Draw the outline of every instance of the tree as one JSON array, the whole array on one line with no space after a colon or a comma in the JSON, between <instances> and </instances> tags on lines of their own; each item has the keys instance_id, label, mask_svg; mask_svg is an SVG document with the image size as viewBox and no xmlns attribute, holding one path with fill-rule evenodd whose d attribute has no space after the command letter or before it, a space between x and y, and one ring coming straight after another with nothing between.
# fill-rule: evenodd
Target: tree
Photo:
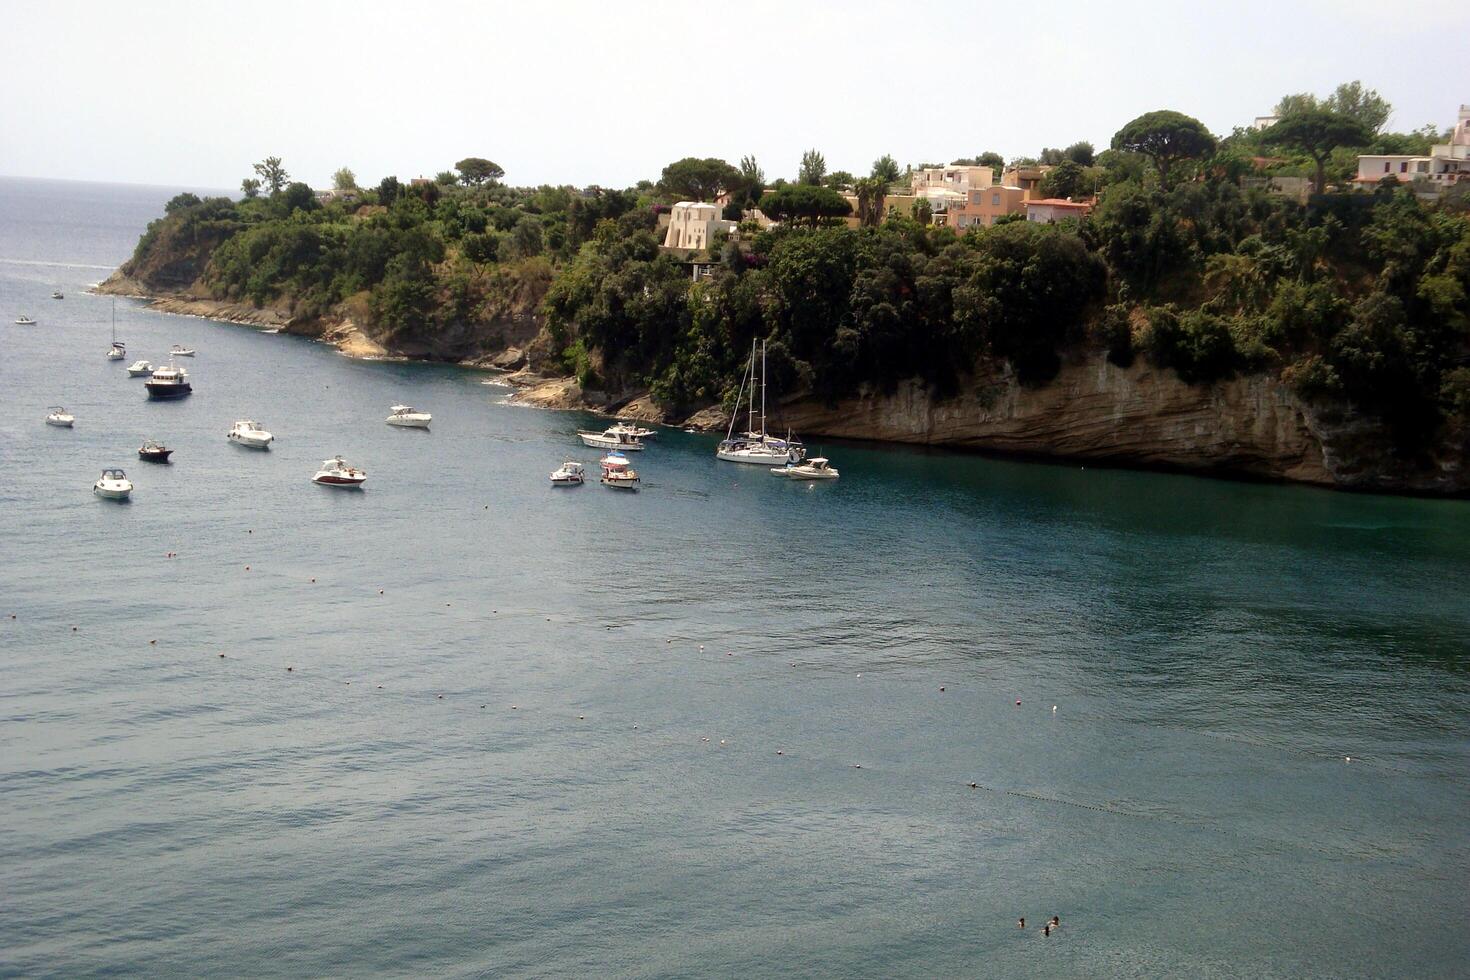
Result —
<instances>
[{"instance_id":1,"label":"tree","mask_svg":"<svg viewBox=\"0 0 1470 980\"><path fill-rule=\"evenodd\" d=\"M1379 132L1390 117L1392 106L1374 90L1365 90L1359 80L1338 85L1333 93L1321 102L1320 108L1352 118L1359 123L1371 134Z\"/></svg>"},{"instance_id":2,"label":"tree","mask_svg":"<svg viewBox=\"0 0 1470 980\"><path fill-rule=\"evenodd\" d=\"M167 202L164 209L166 214L171 214L176 211L184 209L201 203L201 199L196 195L190 192L182 192Z\"/></svg>"},{"instance_id":3,"label":"tree","mask_svg":"<svg viewBox=\"0 0 1470 980\"><path fill-rule=\"evenodd\" d=\"M333 175L333 185L336 190L340 191L353 190L357 190L357 185L353 171L345 166L337 170Z\"/></svg>"},{"instance_id":4,"label":"tree","mask_svg":"<svg viewBox=\"0 0 1470 980\"><path fill-rule=\"evenodd\" d=\"M858 199L858 217L861 225L865 227L874 227L881 224L885 213L884 206L888 188L890 182L877 175L857 180L853 186Z\"/></svg>"},{"instance_id":5,"label":"tree","mask_svg":"<svg viewBox=\"0 0 1470 980\"><path fill-rule=\"evenodd\" d=\"M436 184L446 187L451 187L458 183L458 180L453 172L447 170L436 173L434 180Z\"/></svg>"},{"instance_id":6,"label":"tree","mask_svg":"<svg viewBox=\"0 0 1470 980\"><path fill-rule=\"evenodd\" d=\"M754 199L764 187L765 179L764 173L753 156L742 156L739 167L740 176L748 199Z\"/></svg>"},{"instance_id":7,"label":"tree","mask_svg":"<svg viewBox=\"0 0 1470 980\"><path fill-rule=\"evenodd\" d=\"M1352 117L1322 109L1310 109L1287 115L1261 134L1262 143L1295 149L1311 157L1317 166L1313 185L1319 195L1325 188L1325 162L1334 149L1340 146L1362 146L1372 141L1372 133L1362 123Z\"/></svg>"},{"instance_id":8,"label":"tree","mask_svg":"<svg viewBox=\"0 0 1470 980\"><path fill-rule=\"evenodd\" d=\"M1273 111L1276 116L1283 117L1301 112L1319 108L1318 98L1310 93L1297 93L1283 96L1274 107Z\"/></svg>"},{"instance_id":9,"label":"tree","mask_svg":"<svg viewBox=\"0 0 1470 980\"><path fill-rule=\"evenodd\" d=\"M253 170L270 191L271 195L278 194L289 180L289 175L283 166L281 157L271 156L253 165Z\"/></svg>"},{"instance_id":10,"label":"tree","mask_svg":"<svg viewBox=\"0 0 1470 980\"><path fill-rule=\"evenodd\" d=\"M461 181L467 186L480 186L488 182L497 181L504 176L505 172L499 165L485 158L468 157L457 162L454 167L459 172Z\"/></svg>"},{"instance_id":11,"label":"tree","mask_svg":"<svg viewBox=\"0 0 1470 980\"><path fill-rule=\"evenodd\" d=\"M1063 150L1058 148L1044 147L1040 154L1039 160L1042 165L1053 166L1059 164L1066 158Z\"/></svg>"},{"instance_id":12,"label":"tree","mask_svg":"<svg viewBox=\"0 0 1470 980\"><path fill-rule=\"evenodd\" d=\"M1048 198L1071 198L1080 196L1086 188L1087 176L1082 166L1071 159L1064 159L1044 175L1038 188L1042 196Z\"/></svg>"},{"instance_id":13,"label":"tree","mask_svg":"<svg viewBox=\"0 0 1470 980\"><path fill-rule=\"evenodd\" d=\"M1169 170L1178 161L1206 156L1215 149L1216 141L1199 120L1173 110L1158 110L1135 118L1116 133L1111 143L1112 149L1140 153L1148 157L1159 171L1161 188L1167 189L1169 185Z\"/></svg>"},{"instance_id":14,"label":"tree","mask_svg":"<svg viewBox=\"0 0 1470 980\"><path fill-rule=\"evenodd\" d=\"M777 220L788 221L794 224L804 221L815 227L826 219L849 216L852 208L841 195L829 188L806 184L795 184L766 193L760 201L760 211Z\"/></svg>"},{"instance_id":15,"label":"tree","mask_svg":"<svg viewBox=\"0 0 1470 980\"><path fill-rule=\"evenodd\" d=\"M676 199L703 202L711 201L725 191L738 186L742 179L742 172L720 159L686 157L668 165L663 169L659 186L663 193Z\"/></svg>"},{"instance_id":16,"label":"tree","mask_svg":"<svg viewBox=\"0 0 1470 980\"><path fill-rule=\"evenodd\" d=\"M309 211L321 207L311 187L303 182L291 182L283 191L279 200L283 213L288 215L295 210Z\"/></svg>"},{"instance_id":17,"label":"tree","mask_svg":"<svg viewBox=\"0 0 1470 980\"><path fill-rule=\"evenodd\" d=\"M823 155L814 148L803 153L798 174L798 183L810 185L820 185L826 173L826 163Z\"/></svg>"},{"instance_id":18,"label":"tree","mask_svg":"<svg viewBox=\"0 0 1470 980\"><path fill-rule=\"evenodd\" d=\"M253 199L259 196L262 184L259 179L246 177L241 183L241 191L247 199Z\"/></svg>"},{"instance_id":19,"label":"tree","mask_svg":"<svg viewBox=\"0 0 1470 980\"><path fill-rule=\"evenodd\" d=\"M400 195L402 188L401 184L397 177L391 175L383 178L378 187L379 203L385 206L390 206Z\"/></svg>"},{"instance_id":20,"label":"tree","mask_svg":"<svg viewBox=\"0 0 1470 980\"><path fill-rule=\"evenodd\" d=\"M825 186L831 187L835 189L839 189L851 187L855 181L854 175L846 171L837 171L826 175L823 182Z\"/></svg>"},{"instance_id":21,"label":"tree","mask_svg":"<svg viewBox=\"0 0 1470 980\"><path fill-rule=\"evenodd\" d=\"M1067 147L1063 152L1065 157L1084 167L1091 167L1095 161L1095 153L1093 145L1087 141L1079 141Z\"/></svg>"},{"instance_id":22,"label":"tree","mask_svg":"<svg viewBox=\"0 0 1470 980\"><path fill-rule=\"evenodd\" d=\"M883 180L886 185L891 185L899 179L900 169L894 157L888 154L884 154L873 162L870 177Z\"/></svg>"}]
</instances>

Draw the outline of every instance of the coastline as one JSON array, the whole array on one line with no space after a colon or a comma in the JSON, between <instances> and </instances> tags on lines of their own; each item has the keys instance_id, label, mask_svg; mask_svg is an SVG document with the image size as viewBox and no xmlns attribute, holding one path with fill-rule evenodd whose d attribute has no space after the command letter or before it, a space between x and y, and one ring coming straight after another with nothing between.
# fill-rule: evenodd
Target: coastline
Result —
<instances>
[{"instance_id":1,"label":"coastline","mask_svg":"<svg viewBox=\"0 0 1470 980\"><path fill-rule=\"evenodd\" d=\"M1304 484L1336 490L1448 498L1470 497L1470 469L1463 454L1434 459L1408 472L1384 465L1397 460L1380 425L1339 406L1325 408L1305 402L1272 374L1242 375L1204 385L1185 384L1174 372L1139 361L1122 369L1095 352L1071 356L1055 379L1040 388L1022 385L1004 362L984 365L960 394L940 402L918 382L905 382L890 393L866 389L833 405L802 396L780 400L774 416L803 435L976 452L1014 458L1193 474L1217 478ZM117 270L92 291L140 299L159 312L199 317L307 338L332 345L345 356L367 360L424 361L498 372L513 391L511 403L542 409L585 412L702 431L721 431L729 417L716 405L680 419L657 407L645 389L610 393L584 391L573 376L545 374L530 366L525 349L509 346L456 359L415 355L386 348L346 317L295 318L287 311L198 297L184 292L158 294Z\"/></svg>"}]
</instances>

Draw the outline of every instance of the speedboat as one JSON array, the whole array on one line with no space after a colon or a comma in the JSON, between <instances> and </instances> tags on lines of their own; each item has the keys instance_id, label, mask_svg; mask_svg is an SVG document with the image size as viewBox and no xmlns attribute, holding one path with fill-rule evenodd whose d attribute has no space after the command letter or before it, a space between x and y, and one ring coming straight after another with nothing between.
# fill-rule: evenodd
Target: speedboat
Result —
<instances>
[{"instance_id":1,"label":"speedboat","mask_svg":"<svg viewBox=\"0 0 1470 980\"><path fill-rule=\"evenodd\" d=\"M774 475L796 480L820 480L835 479L839 477L838 470L830 466L829 459L822 457L813 457L802 464L790 464L786 466L773 468L770 472Z\"/></svg>"},{"instance_id":2,"label":"speedboat","mask_svg":"<svg viewBox=\"0 0 1470 980\"><path fill-rule=\"evenodd\" d=\"M581 462L568 460L550 475L550 481L553 486L571 486L584 484L585 468Z\"/></svg>"},{"instance_id":3,"label":"speedboat","mask_svg":"<svg viewBox=\"0 0 1470 980\"><path fill-rule=\"evenodd\" d=\"M55 406L48 409L48 413L45 419L46 423L53 426L64 427L73 427L75 419L73 415L64 408L59 406Z\"/></svg>"},{"instance_id":4,"label":"speedboat","mask_svg":"<svg viewBox=\"0 0 1470 980\"><path fill-rule=\"evenodd\" d=\"M321 485L345 488L359 488L367 477L365 471L349 466L341 455L324 461L320 469L313 478L313 482Z\"/></svg>"},{"instance_id":5,"label":"speedboat","mask_svg":"<svg viewBox=\"0 0 1470 980\"><path fill-rule=\"evenodd\" d=\"M64 296L62 292L57 290L51 294L51 298L58 300L64 299Z\"/></svg>"},{"instance_id":6,"label":"speedboat","mask_svg":"<svg viewBox=\"0 0 1470 980\"><path fill-rule=\"evenodd\" d=\"M616 427L611 427L600 433L583 430L578 430L578 435L584 444L592 448L629 451L641 451L644 447L640 439L626 432L619 432Z\"/></svg>"},{"instance_id":7,"label":"speedboat","mask_svg":"<svg viewBox=\"0 0 1470 980\"><path fill-rule=\"evenodd\" d=\"M22 314L15 319L14 323L18 325L35 325L37 321L33 318Z\"/></svg>"},{"instance_id":8,"label":"speedboat","mask_svg":"<svg viewBox=\"0 0 1470 980\"><path fill-rule=\"evenodd\" d=\"M94 485L93 490L94 494L108 499L121 500L128 500L133 489L133 484L128 479L122 469L114 468L102 470L102 475Z\"/></svg>"},{"instance_id":9,"label":"speedboat","mask_svg":"<svg viewBox=\"0 0 1470 980\"><path fill-rule=\"evenodd\" d=\"M657 431L637 425L629 421L618 420L607 431L628 435L641 440L649 439L657 436Z\"/></svg>"},{"instance_id":10,"label":"speedboat","mask_svg":"<svg viewBox=\"0 0 1470 980\"><path fill-rule=\"evenodd\" d=\"M627 457L620 452L614 450L600 460L601 472L600 482L610 488L635 491L639 488L640 479L636 471L632 469Z\"/></svg>"},{"instance_id":11,"label":"speedboat","mask_svg":"<svg viewBox=\"0 0 1470 980\"><path fill-rule=\"evenodd\" d=\"M124 344L120 342L113 342L106 356L110 360L120 360L126 358L126 349Z\"/></svg>"},{"instance_id":12,"label":"speedboat","mask_svg":"<svg viewBox=\"0 0 1470 980\"><path fill-rule=\"evenodd\" d=\"M227 434L227 439L235 443L249 448L260 449L268 449L274 437L257 422L252 420L238 420Z\"/></svg>"},{"instance_id":13,"label":"speedboat","mask_svg":"<svg viewBox=\"0 0 1470 980\"><path fill-rule=\"evenodd\" d=\"M391 413L385 420L387 424L403 427L409 427L428 428L433 417L430 413L416 411L413 407L405 405L395 405L391 407Z\"/></svg>"},{"instance_id":14,"label":"speedboat","mask_svg":"<svg viewBox=\"0 0 1470 980\"><path fill-rule=\"evenodd\" d=\"M150 376L154 369L152 363L146 360L141 359L134 362L127 368L128 374L131 377Z\"/></svg>"},{"instance_id":15,"label":"speedboat","mask_svg":"<svg viewBox=\"0 0 1470 980\"><path fill-rule=\"evenodd\" d=\"M191 357L195 356L196 350L184 347L178 344L171 346L169 353L171 357Z\"/></svg>"},{"instance_id":16,"label":"speedboat","mask_svg":"<svg viewBox=\"0 0 1470 980\"><path fill-rule=\"evenodd\" d=\"M144 461L162 463L168 463L172 450L153 440L148 440L138 450L139 458Z\"/></svg>"},{"instance_id":17,"label":"speedboat","mask_svg":"<svg viewBox=\"0 0 1470 980\"><path fill-rule=\"evenodd\" d=\"M156 369L145 384L149 397L158 400L167 400L183 398L191 393L192 387L188 379L188 373L171 362L166 366Z\"/></svg>"}]
</instances>

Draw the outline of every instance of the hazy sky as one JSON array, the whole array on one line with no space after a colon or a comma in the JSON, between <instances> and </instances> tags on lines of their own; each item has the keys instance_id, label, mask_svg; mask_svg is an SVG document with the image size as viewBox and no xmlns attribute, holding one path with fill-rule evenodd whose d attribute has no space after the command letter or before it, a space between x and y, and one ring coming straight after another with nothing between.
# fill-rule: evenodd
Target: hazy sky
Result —
<instances>
[{"instance_id":1,"label":"hazy sky","mask_svg":"<svg viewBox=\"0 0 1470 980\"><path fill-rule=\"evenodd\" d=\"M757 157L768 177L793 176L804 148L823 150L829 168L863 172L885 151L904 163L947 160L994 149L1009 157L1086 139L1103 149L1121 124L1144 111L1170 107L1195 115L1218 134L1249 122L1287 92L1327 93L1340 81L1360 79L1394 104L1393 129L1452 125L1460 102L1470 103L1470 8L1451 2L1341 0L1036 2L1031 4L746 2L737 3L571 2L213 2L2 0L0 15L8 66L0 90L0 174L233 188L264 155L281 155L292 176L323 187L337 166L352 166L360 182L435 173L467 155L487 156L505 167L508 182L628 185L682 156Z\"/></svg>"}]
</instances>

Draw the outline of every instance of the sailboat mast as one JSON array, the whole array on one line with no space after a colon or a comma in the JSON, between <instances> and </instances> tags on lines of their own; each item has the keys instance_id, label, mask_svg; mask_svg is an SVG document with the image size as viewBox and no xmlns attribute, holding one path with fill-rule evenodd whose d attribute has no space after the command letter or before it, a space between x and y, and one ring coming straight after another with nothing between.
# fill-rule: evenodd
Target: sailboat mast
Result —
<instances>
[{"instance_id":1,"label":"sailboat mast","mask_svg":"<svg viewBox=\"0 0 1470 980\"><path fill-rule=\"evenodd\" d=\"M111 323L112 341L115 346L116 343L115 312L115 296L111 301Z\"/></svg>"},{"instance_id":2,"label":"sailboat mast","mask_svg":"<svg viewBox=\"0 0 1470 980\"><path fill-rule=\"evenodd\" d=\"M753 432L753 423L755 399L754 385L755 381L754 369L755 363L755 340L753 337L749 370L752 382L751 395L748 412L747 432Z\"/></svg>"},{"instance_id":3,"label":"sailboat mast","mask_svg":"<svg viewBox=\"0 0 1470 980\"><path fill-rule=\"evenodd\" d=\"M762 422L760 431L763 442L766 436L766 344L764 339L761 344L761 406L762 410L761 414Z\"/></svg>"}]
</instances>

